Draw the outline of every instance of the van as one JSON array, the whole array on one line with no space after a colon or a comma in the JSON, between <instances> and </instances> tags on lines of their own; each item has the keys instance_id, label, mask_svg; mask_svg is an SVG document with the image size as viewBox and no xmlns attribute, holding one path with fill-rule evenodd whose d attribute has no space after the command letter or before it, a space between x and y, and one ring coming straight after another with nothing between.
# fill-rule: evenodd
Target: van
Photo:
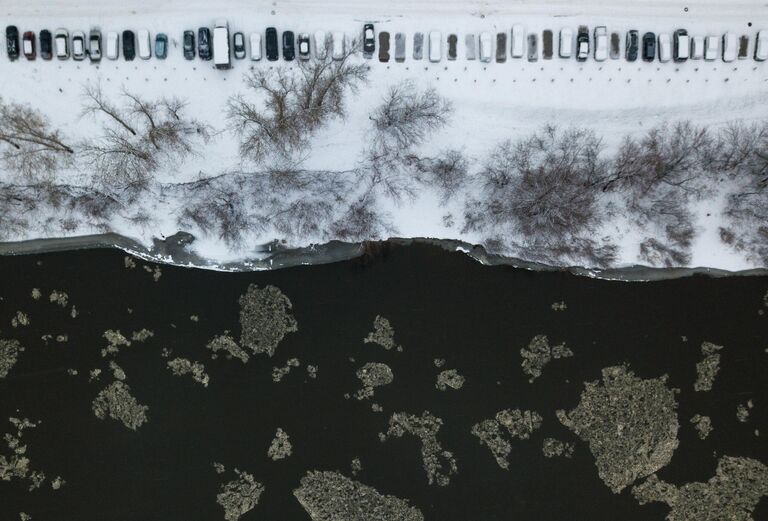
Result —
<instances>
[{"instance_id":1,"label":"van","mask_svg":"<svg viewBox=\"0 0 768 521\"><path fill-rule=\"evenodd\" d=\"M213 50L214 64L217 69L228 69L231 67L230 48L230 36L227 20L221 19L215 22L213 33Z\"/></svg>"},{"instance_id":2,"label":"van","mask_svg":"<svg viewBox=\"0 0 768 521\"><path fill-rule=\"evenodd\" d=\"M429 60L434 63L440 61L442 56L442 42L441 33L437 31L432 31L429 35Z\"/></svg>"},{"instance_id":3,"label":"van","mask_svg":"<svg viewBox=\"0 0 768 521\"><path fill-rule=\"evenodd\" d=\"M671 39L669 33L662 33L658 35L658 56L660 62L668 62L671 60L672 56Z\"/></svg>"},{"instance_id":4,"label":"van","mask_svg":"<svg viewBox=\"0 0 768 521\"><path fill-rule=\"evenodd\" d=\"M704 59L707 61L711 61L715 60L718 56L718 47L719 45L717 36L707 36L705 42L705 46Z\"/></svg>"},{"instance_id":5,"label":"van","mask_svg":"<svg viewBox=\"0 0 768 521\"><path fill-rule=\"evenodd\" d=\"M517 24L513 26L511 32L511 52L510 54L511 58L522 58L524 54L525 48L525 30L522 25Z\"/></svg>"},{"instance_id":6,"label":"van","mask_svg":"<svg viewBox=\"0 0 768 521\"><path fill-rule=\"evenodd\" d=\"M593 35L594 41L594 57L595 61L605 61L608 57L608 38L606 26L599 26L594 29Z\"/></svg>"},{"instance_id":7,"label":"van","mask_svg":"<svg viewBox=\"0 0 768 521\"><path fill-rule=\"evenodd\" d=\"M768 31L764 30L760 30L757 34L755 43L754 58L757 61L765 61L768 57Z\"/></svg>"},{"instance_id":8,"label":"van","mask_svg":"<svg viewBox=\"0 0 768 521\"><path fill-rule=\"evenodd\" d=\"M322 31L316 31L313 36L314 40L315 55L318 59L322 60L326 59L328 46L329 43L327 39L328 37L326 32L321 30Z\"/></svg>"},{"instance_id":9,"label":"van","mask_svg":"<svg viewBox=\"0 0 768 521\"><path fill-rule=\"evenodd\" d=\"M693 36L691 39L691 46L690 59L701 59L704 57L705 47L705 41L704 37L699 35L700 36Z\"/></svg>"},{"instance_id":10,"label":"van","mask_svg":"<svg viewBox=\"0 0 768 521\"><path fill-rule=\"evenodd\" d=\"M345 52L345 36L343 32L334 32L332 35L332 59L337 60L343 59Z\"/></svg>"},{"instance_id":11,"label":"van","mask_svg":"<svg viewBox=\"0 0 768 521\"><path fill-rule=\"evenodd\" d=\"M117 59L119 55L119 36L117 32L108 32L106 39L106 57L111 60Z\"/></svg>"},{"instance_id":12,"label":"van","mask_svg":"<svg viewBox=\"0 0 768 521\"><path fill-rule=\"evenodd\" d=\"M730 32L726 32L722 37L722 60L725 62L731 62L737 59L738 46L738 40L735 34Z\"/></svg>"},{"instance_id":13,"label":"van","mask_svg":"<svg viewBox=\"0 0 768 521\"><path fill-rule=\"evenodd\" d=\"M137 32L137 39L138 55L141 59L148 60L151 56L151 46L149 30L142 29Z\"/></svg>"},{"instance_id":14,"label":"van","mask_svg":"<svg viewBox=\"0 0 768 521\"><path fill-rule=\"evenodd\" d=\"M261 37L261 33L251 33L250 38L250 45L251 61L258 61L262 59Z\"/></svg>"},{"instance_id":15,"label":"van","mask_svg":"<svg viewBox=\"0 0 768 521\"><path fill-rule=\"evenodd\" d=\"M492 38L490 32L481 32L479 39L479 47L480 61L486 63L491 61L492 55Z\"/></svg>"},{"instance_id":16,"label":"van","mask_svg":"<svg viewBox=\"0 0 768 521\"><path fill-rule=\"evenodd\" d=\"M559 56L566 59L571 57L573 52L573 31L569 28L564 28L560 30L559 52Z\"/></svg>"},{"instance_id":17,"label":"van","mask_svg":"<svg viewBox=\"0 0 768 521\"><path fill-rule=\"evenodd\" d=\"M470 33L470 34L465 35L465 54L467 60L476 60L476 43L474 34Z\"/></svg>"},{"instance_id":18,"label":"van","mask_svg":"<svg viewBox=\"0 0 768 521\"><path fill-rule=\"evenodd\" d=\"M277 31L275 27L269 27L266 29L265 46L266 57L268 61L274 61L278 60L279 49Z\"/></svg>"}]
</instances>

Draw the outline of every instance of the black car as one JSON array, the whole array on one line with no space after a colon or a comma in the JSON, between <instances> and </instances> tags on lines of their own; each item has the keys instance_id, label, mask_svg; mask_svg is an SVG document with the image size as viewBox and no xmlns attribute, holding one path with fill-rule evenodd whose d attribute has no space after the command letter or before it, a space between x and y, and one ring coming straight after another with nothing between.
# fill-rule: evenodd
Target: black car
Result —
<instances>
[{"instance_id":1,"label":"black car","mask_svg":"<svg viewBox=\"0 0 768 521\"><path fill-rule=\"evenodd\" d=\"M637 30L631 30L627 32L626 41L626 60L630 62L635 62L638 56L639 44L639 34Z\"/></svg>"},{"instance_id":2,"label":"black car","mask_svg":"<svg viewBox=\"0 0 768 521\"><path fill-rule=\"evenodd\" d=\"M183 34L183 52L185 59L190 60L194 59L196 54L195 49L195 37L194 32L190 30L186 30Z\"/></svg>"},{"instance_id":3,"label":"black car","mask_svg":"<svg viewBox=\"0 0 768 521\"><path fill-rule=\"evenodd\" d=\"M40 46L40 55L42 59L47 60L51 60L53 54L52 39L52 35L50 31L46 30L42 30L39 34Z\"/></svg>"},{"instance_id":4,"label":"black car","mask_svg":"<svg viewBox=\"0 0 768 521\"><path fill-rule=\"evenodd\" d=\"M585 61L589 55L590 39L588 28L585 26L579 26L577 36L576 56L576 60L581 62Z\"/></svg>"},{"instance_id":5,"label":"black car","mask_svg":"<svg viewBox=\"0 0 768 521\"><path fill-rule=\"evenodd\" d=\"M374 28L373 24L364 24L363 33L363 50L365 58L371 58L375 50L375 37Z\"/></svg>"},{"instance_id":6,"label":"black car","mask_svg":"<svg viewBox=\"0 0 768 521\"><path fill-rule=\"evenodd\" d=\"M134 31L126 30L122 32L123 48L123 56L126 61L130 61L134 60L136 54L135 47L135 36L133 32Z\"/></svg>"},{"instance_id":7,"label":"black car","mask_svg":"<svg viewBox=\"0 0 768 521\"><path fill-rule=\"evenodd\" d=\"M673 40L673 53L674 61L679 62L683 62L687 60L690 53L690 42L688 36L687 30L683 29L679 29L674 31Z\"/></svg>"},{"instance_id":8,"label":"black car","mask_svg":"<svg viewBox=\"0 0 768 521\"><path fill-rule=\"evenodd\" d=\"M11 61L18 59L20 54L19 39L19 32L16 26L11 25L6 27L6 44L8 56Z\"/></svg>"},{"instance_id":9,"label":"black car","mask_svg":"<svg viewBox=\"0 0 768 521\"><path fill-rule=\"evenodd\" d=\"M288 61L292 61L295 57L294 40L294 33L291 31L284 31L282 34L282 44L283 56L284 60Z\"/></svg>"},{"instance_id":10,"label":"black car","mask_svg":"<svg viewBox=\"0 0 768 521\"><path fill-rule=\"evenodd\" d=\"M272 61L276 61L278 58L278 45L277 32L274 27L270 27L266 29L266 39L265 43L267 60Z\"/></svg>"},{"instance_id":11,"label":"black car","mask_svg":"<svg viewBox=\"0 0 768 521\"><path fill-rule=\"evenodd\" d=\"M646 32L643 37L642 54L642 58L644 61L651 62L654 60L656 52L656 37L655 33L651 32Z\"/></svg>"},{"instance_id":12,"label":"black car","mask_svg":"<svg viewBox=\"0 0 768 521\"><path fill-rule=\"evenodd\" d=\"M210 29L206 27L202 27L198 29L198 55L200 59L205 60L211 60L212 58L211 36Z\"/></svg>"}]
</instances>

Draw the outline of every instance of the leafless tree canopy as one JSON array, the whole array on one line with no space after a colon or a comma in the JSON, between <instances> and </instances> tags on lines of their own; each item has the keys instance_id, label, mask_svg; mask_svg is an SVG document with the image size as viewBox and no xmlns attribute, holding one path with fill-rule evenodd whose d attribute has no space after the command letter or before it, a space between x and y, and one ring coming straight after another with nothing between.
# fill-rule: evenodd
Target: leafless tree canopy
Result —
<instances>
[{"instance_id":1,"label":"leafless tree canopy","mask_svg":"<svg viewBox=\"0 0 768 521\"><path fill-rule=\"evenodd\" d=\"M54 129L42 113L26 105L6 102L0 98L0 157L6 169L26 181L37 182L50 179L53 174L71 161L74 150L67 144L59 131Z\"/></svg>"},{"instance_id":2,"label":"leafless tree canopy","mask_svg":"<svg viewBox=\"0 0 768 521\"><path fill-rule=\"evenodd\" d=\"M228 100L227 116L231 130L237 134L240 140L240 154L242 159L258 164L270 159L285 164L297 164L295 156L308 149L312 134L334 117L345 117L347 95L356 93L360 85L367 80L368 66L349 59L358 47L354 43L340 60L332 60L330 52L326 52L325 60L298 61L298 67L291 68L280 66L275 69L253 69L244 78L249 92L262 98L256 101L243 94L235 95Z\"/></svg>"},{"instance_id":3,"label":"leafless tree canopy","mask_svg":"<svg viewBox=\"0 0 768 521\"><path fill-rule=\"evenodd\" d=\"M412 155L406 156L406 161L411 167L417 181L424 186L431 187L439 192L442 204L446 204L451 199L458 195L462 189L467 188L469 176L469 162L461 151L454 149L448 149L433 157L419 157Z\"/></svg>"},{"instance_id":4,"label":"leafless tree canopy","mask_svg":"<svg viewBox=\"0 0 768 521\"><path fill-rule=\"evenodd\" d=\"M121 94L120 105L107 98L99 85L90 84L85 87L83 114L96 117L103 121L102 133L81 143L79 149L81 161L92 171L97 185L110 190L138 191L146 188L153 174L162 166L175 166L188 156L194 153L198 141L208 142L210 134L210 126L185 115L185 102L175 98L161 98L157 100L148 100L126 91Z\"/></svg>"},{"instance_id":5,"label":"leafless tree canopy","mask_svg":"<svg viewBox=\"0 0 768 521\"><path fill-rule=\"evenodd\" d=\"M453 111L451 103L440 95L433 87L420 92L412 81L406 80L390 88L383 102L371 116L376 131L378 135L377 139L385 142L387 146L408 149L420 145L428 134L445 125Z\"/></svg>"}]
</instances>

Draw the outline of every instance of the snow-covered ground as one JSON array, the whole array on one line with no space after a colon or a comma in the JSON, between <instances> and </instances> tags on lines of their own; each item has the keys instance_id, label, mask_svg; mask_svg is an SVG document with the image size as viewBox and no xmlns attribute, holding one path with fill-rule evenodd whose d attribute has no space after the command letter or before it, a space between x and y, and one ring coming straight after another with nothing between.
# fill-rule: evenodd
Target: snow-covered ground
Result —
<instances>
[{"instance_id":1,"label":"snow-covered ground","mask_svg":"<svg viewBox=\"0 0 768 521\"><path fill-rule=\"evenodd\" d=\"M502 139L525 136L547 124L588 126L604 139L607 150L615 148L624 135L643 131L662 122L683 119L714 126L737 120L748 122L768 120L768 63L750 59L733 62L690 60L684 63L611 60L603 62L554 59L532 62L508 58L504 64L464 60L464 34L508 32L513 24L521 24L530 32L601 25L624 34L628 29L671 33L682 26L693 35L720 35L726 31L750 35L752 47L757 30L768 27L768 4L757 1L700 0L693 2L654 0L531 1L405 0L266 1L142 0L133 2L113 0L4 0L2 8L5 23L18 25L20 31L63 28L87 31L93 26L105 31L143 28L168 34L172 44L167 60L102 61L98 66L85 61L8 61L5 51L0 53L0 92L5 100L24 101L39 109L70 136L83 138L99 127L91 118L81 116L82 88L89 82L99 82L109 95L124 89L144 95L176 95L189 100L189 114L223 130L226 98L243 89L242 76L248 67L274 67L267 61L235 60L231 71L214 70L212 62L184 61L179 43L183 30L212 25L215 18L228 18L231 31L262 32L268 26L296 32L343 31L351 38L358 37L364 21L392 34L391 55L396 31L408 34L405 63L372 61L369 82L350 103L347 120L333 122L319 133L305 167L322 169L352 168L366 142L371 110L380 102L385 89L406 78L435 88L455 105L452 122L425 145L426 152L451 146L461 148L471 157L480 158ZM460 221L461 208L441 208L435 195L427 191L414 201L389 207L397 236L447 238L476 243L482 238L460 233L461 224L447 227L442 217L450 211ZM698 209L698 232L690 265L736 270L755 267L721 243L717 233L719 204L710 200ZM217 174L237 165L237 140L223 131L195 158L178 171L162 173L158 182L179 182ZM458 34L458 60L435 63L412 60L412 38L415 31ZM177 233L176 215L168 214L163 201L146 201L156 222L145 228L118 220L113 223L113 231L149 244L152 238ZM247 248L232 250L214 237L199 237L193 247L199 255L221 262L251 256L253 246L275 240L276 236L249 237ZM621 219L605 228L621 247L619 265L638 263L638 236Z\"/></svg>"}]
</instances>

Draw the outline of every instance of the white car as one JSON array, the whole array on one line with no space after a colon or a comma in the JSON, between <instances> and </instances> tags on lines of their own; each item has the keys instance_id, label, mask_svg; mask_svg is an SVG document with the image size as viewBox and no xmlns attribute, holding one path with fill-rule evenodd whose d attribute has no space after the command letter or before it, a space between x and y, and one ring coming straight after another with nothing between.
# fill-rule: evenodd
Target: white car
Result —
<instances>
[{"instance_id":1,"label":"white car","mask_svg":"<svg viewBox=\"0 0 768 521\"><path fill-rule=\"evenodd\" d=\"M345 52L345 34L342 32L334 32L332 35L332 43L331 47L332 55L332 59L337 60L343 59Z\"/></svg>"},{"instance_id":2,"label":"white car","mask_svg":"<svg viewBox=\"0 0 768 521\"><path fill-rule=\"evenodd\" d=\"M436 31L429 32L429 58L430 62L439 62L442 57L442 37L440 32Z\"/></svg>"},{"instance_id":3,"label":"white car","mask_svg":"<svg viewBox=\"0 0 768 521\"><path fill-rule=\"evenodd\" d=\"M313 34L314 39L315 57L322 60L326 58L327 52L327 33L324 31L317 31Z\"/></svg>"},{"instance_id":4,"label":"white car","mask_svg":"<svg viewBox=\"0 0 768 521\"><path fill-rule=\"evenodd\" d=\"M479 49L480 61L485 62L490 62L492 58L493 52L492 35L488 32L481 32L479 39Z\"/></svg>"},{"instance_id":5,"label":"white car","mask_svg":"<svg viewBox=\"0 0 768 521\"><path fill-rule=\"evenodd\" d=\"M705 47L705 38L702 36L693 36L691 39L691 49L690 56L692 60L701 59L704 57Z\"/></svg>"},{"instance_id":6,"label":"white car","mask_svg":"<svg viewBox=\"0 0 768 521\"><path fill-rule=\"evenodd\" d=\"M255 61L259 61L262 57L261 33L250 33L250 52L251 60Z\"/></svg>"},{"instance_id":7,"label":"white car","mask_svg":"<svg viewBox=\"0 0 768 521\"><path fill-rule=\"evenodd\" d=\"M594 29L594 57L595 61L605 61L608 56L608 41L607 30L605 26L599 26Z\"/></svg>"},{"instance_id":8,"label":"white car","mask_svg":"<svg viewBox=\"0 0 768 521\"><path fill-rule=\"evenodd\" d=\"M85 44L86 37L84 32L80 31L74 31L72 34L72 58L79 61L84 59L86 51Z\"/></svg>"},{"instance_id":9,"label":"white car","mask_svg":"<svg viewBox=\"0 0 768 521\"><path fill-rule=\"evenodd\" d=\"M64 60L69 58L69 35L67 29L59 29L55 31L54 43L55 41L55 53L58 59Z\"/></svg>"},{"instance_id":10,"label":"white car","mask_svg":"<svg viewBox=\"0 0 768 521\"><path fill-rule=\"evenodd\" d=\"M768 57L768 30L759 30L756 37L754 56L754 59L758 61L765 61Z\"/></svg>"},{"instance_id":11,"label":"white car","mask_svg":"<svg viewBox=\"0 0 768 521\"><path fill-rule=\"evenodd\" d=\"M669 33L660 33L658 36L658 53L659 61L663 63L670 61L672 57L671 38Z\"/></svg>"},{"instance_id":12,"label":"white car","mask_svg":"<svg viewBox=\"0 0 768 521\"><path fill-rule=\"evenodd\" d=\"M719 45L717 36L707 36L705 42L705 48L704 59L707 61L712 61L717 59L718 55Z\"/></svg>"},{"instance_id":13,"label":"white car","mask_svg":"<svg viewBox=\"0 0 768 521\"><path fill-rule=\"evenodd\" d=\"M106 57L111 60L116 60L119 55L119 36L117 32L108 32L106 39Z\"/></svg>"},{"instance_id":14,"label":"white car","mask_svg":"<svg viewBox=\"0 0 768 521\"><path fill-rule=\"evenodd\" d=\"M137 39L138 55L141 59L148 60L151 56L151 47L150 36L149 31L145 29L140 29L137 34Z\"/></svg>"},{"instance_id":15,"label":"white car","mask_svg":"<svg viewBox=\"0 0 768 521\"><path fill-rule=\"evenodd\" d=\"M560 58L570 58L572 54L573 50L573 31L569 28L564 28L560 30L559 53Z\"/></svg>"},{"instance_id":16,"label":"white car","mask_svg":"<svg viewBox=\"0 0 768 521\"><path fill-rule=\"evenodd\" d=\"M722 40L722 60L725 62L731 62L736 60L738 52L738 39L735 33L728 32L723 35Z\"/></svg>"},{"instance_id":17,"label":"white car","mask_svg":"<svg viewBox=\"0 0 768 521\"><path fill-rule=\"evenodd\" d=\"M511 52L510 54L511 58L521 58L524 56L525 48L525 28L521 25L517 24L512 26L511 35Z\"/></svg>"}]
</instances>

